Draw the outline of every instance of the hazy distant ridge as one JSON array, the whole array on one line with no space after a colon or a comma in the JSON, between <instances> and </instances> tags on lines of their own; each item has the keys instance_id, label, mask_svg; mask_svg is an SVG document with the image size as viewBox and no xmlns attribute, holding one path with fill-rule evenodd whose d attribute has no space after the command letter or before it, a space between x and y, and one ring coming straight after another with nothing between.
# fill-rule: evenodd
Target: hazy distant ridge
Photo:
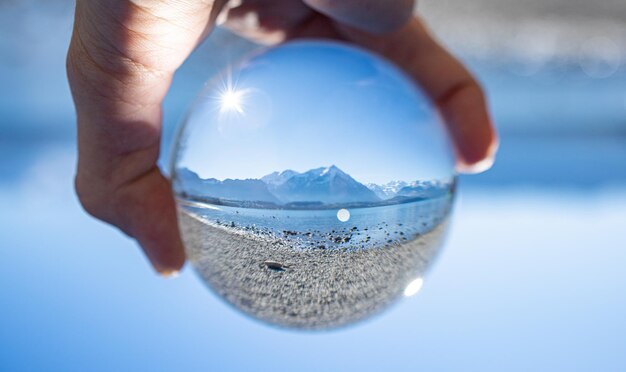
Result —
<instances>
[{"instance_id":1,"label":"hazy distant ridge","mask_svg":"<svg viewBox=\"0 0 626 372\"><path fill-rule=\"evenodd\" d=\"M174 180L174 187L178 194L197 199L228 205L243 201L249 207L258 207L301 206L314 207L348 205L366 207L364 206L387 205L442 196L449 192L450 184L438 181L417 181L413 182L393 181L383 185L370 184L364 185L334 165L312 169L302 173L291 170L271 173L259 179L226 179L222 181L213 178L203 179L194 172L184 168L179 169Z\"/></svg>"}]
</instances>

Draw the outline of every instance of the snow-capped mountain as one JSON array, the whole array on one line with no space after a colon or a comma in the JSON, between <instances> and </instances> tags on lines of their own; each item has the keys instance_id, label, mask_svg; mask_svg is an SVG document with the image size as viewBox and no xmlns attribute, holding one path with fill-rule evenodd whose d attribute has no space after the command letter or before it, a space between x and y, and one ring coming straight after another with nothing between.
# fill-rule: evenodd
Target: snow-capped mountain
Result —
<instances>
[{"instance_id":1,"label":"snow-capped mountain","mask_svg":"<svg viewBox=\"0 0 626 372\"><path fill-rule=\"evenodd\" d=\"M431 198L443 196L449 192L449 185L439 181L415 181L400 189L396 194L396 196L428 198Z\"/></svg>"},{"instance_id":2,"label":"snow-capped mountain","mask_svg":"<svg viewBox=\"0 0 626 372\"><path fill-rule=\"evenodd\" d=\"M410 183L403 181L394 181L381 185L370 183L366 185L371 190L376 193L377 196L383 200L388 200L395 197L428 198L443 196L448 192L449 184L444 182L434 180L436 181L415 181Z\"/></svg>"},{"instance_id":3,"label":"snow-capped mountain","mask_svg":"<svg viewBox=\"0 0 626 372\"><path fill-rule=\"evenodd\" d=\"M282 183L276 186L272 191L279 199L287 203L294 202L320 202L328 204L339 203L362 202L376 202L380 200L375 193L362 184L357 181L334 165L331 166L313 169L303 173L295 174Z\"/></svg>"},{"instance_id":4,"label":"snow-capped mountain","mask_svg":"<svg viewBox=\"0 0 626 372\"><path fill-rule=\"evenodd\" d=\"M397 192L404 187L408 186L408 183L403 181L392 181L382 185L378 185L373 183L366 184L366 186L376 194L379 198L383 200L390 199L396 196Z\"/></svg>"}]
</instances>

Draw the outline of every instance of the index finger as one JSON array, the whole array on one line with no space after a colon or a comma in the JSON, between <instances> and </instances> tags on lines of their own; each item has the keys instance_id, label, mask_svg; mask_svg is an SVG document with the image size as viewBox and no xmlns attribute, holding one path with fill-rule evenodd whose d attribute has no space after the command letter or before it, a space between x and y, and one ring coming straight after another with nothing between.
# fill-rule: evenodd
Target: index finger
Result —
<instances>
[{"instance_id":1,"label":"index finger","mask_svg":"<svg viewBox=\"0 0 626 372\"><path fill-rule=\"evenodd\" d=\"M477 173L489 169L493 163L498 144L496 132L488 112L486 98L480 85L468 70L433 38L419 18L414 17L401 28L388 34L376 35L346 25L336 25L343 37L364 47L379 53L395 63L412 77L438 107L454 143L457 154L457 170L466 173Z\"/></svg>"}]
</instances>

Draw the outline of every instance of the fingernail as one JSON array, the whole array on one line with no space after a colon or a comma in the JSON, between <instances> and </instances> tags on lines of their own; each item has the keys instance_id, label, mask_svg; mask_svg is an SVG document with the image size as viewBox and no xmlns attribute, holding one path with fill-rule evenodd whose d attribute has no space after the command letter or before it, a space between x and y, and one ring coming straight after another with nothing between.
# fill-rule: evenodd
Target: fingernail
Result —
<instances>
[{"instance_id":1,"label":"fingernail","mask_svg":"<svg viewBox=\"0 0 626 372\"><path fill-rule=\"evenodd\" d=\"M174 279L178 277L179 275L180 274L178 270L165 270L158 273L164 278L167 279Z\"/></svg>"},{"instance_id":2,"label":"fingernail","mask_svg":"<svg viewBox=\"0 0 626 372\"><path fill-rule=\"evenodd\" d=\"M488 157L476 163L472 164L465 164L461 163L456 166L457 172L465 174L478 174L486 171L490 169L495 161L495 157Z\"/></svg>"},{"instance_id":3,"label":"fingernail","mask_svg":"<svg viewBox=\"0 0 626 372\"><path fill-rule=\"evenodd\" d=\"M499 147L499 140L496 138L489 147L487 154L485 158L475 163L471 164L459 163L456 167L457 172L465 174L478 174L486 171L490 169L493 165L495 161L495 157Z\"/></svg>"}]
</instances>

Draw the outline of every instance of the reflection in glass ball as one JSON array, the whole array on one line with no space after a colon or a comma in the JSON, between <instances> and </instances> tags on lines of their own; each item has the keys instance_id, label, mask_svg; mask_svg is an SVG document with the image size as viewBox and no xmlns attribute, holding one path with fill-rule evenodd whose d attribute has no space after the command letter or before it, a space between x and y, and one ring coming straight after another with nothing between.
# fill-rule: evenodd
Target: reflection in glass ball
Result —
<instances>
[{"instance_id":1,"label":"reflection in glass ball","mask_svg":"<svg viewBox=\"0 0 626 372\"><path fill-rule=\"evenodd\" d=\"M288 43L253 56L216 78L199 97L180 130L173 157L172 178L179 208L179 224L190 261L209 286L231 304L253 317L282 326L312 329L335 327L355 322L379 311L401 296L415 294L422 285L422 275L440 246L454 192L453 156L445 132L431 104L406 76L389 63L360 49L336 43L312 41Z\"/></svg>"}]
</instances>

